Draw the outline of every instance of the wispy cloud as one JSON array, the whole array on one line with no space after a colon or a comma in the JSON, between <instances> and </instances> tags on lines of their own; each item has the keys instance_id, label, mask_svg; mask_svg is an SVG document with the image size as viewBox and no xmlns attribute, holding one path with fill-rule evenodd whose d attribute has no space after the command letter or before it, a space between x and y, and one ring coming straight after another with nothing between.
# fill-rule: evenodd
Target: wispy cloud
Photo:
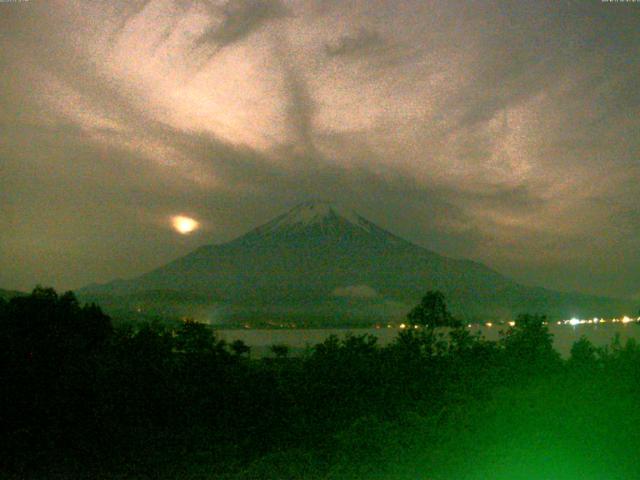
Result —
<instances>
[{"instance_id":1,"label":"wispy cloud","mask_svg":"<svg viewBox=\"0 0 640 480\"><path fill-rule=\"evenodd\" d=\"M229 0L221 6L211 6L210 10L212 14L212 26L205 31L198 39L197 44L206 43L212 43L221 48L245 39L269 21L285 17L288 13L288 9L278 0Z\"/></svg>"},{"instance_id":2,"label":"wispy cloud","mask_svg":"<svg viewBox=\"0 0 640 480\"><path fill-rule=\"evenodd\" d=\"M414 241L449 255L473 257L526 281L593 291L635 292L640 268L637 202L638 115L640 84L634 61L640 51L635 5L518 3L320 1L236 0L222 2L187 0L114 1L0 4L0 76L1 178L0 283L24 287L41 279L37 260L51 237L57 239L59 263L51 267L52 282L70 286L142 272L204 241L222 241L310 196L337 199ZM159 234L153 255L144 252L168 214L187 209L209 226L177 247L171 232ZM92 266L85 272L65 273L68 260L85 251L89 243L96 249ZM113 262L118 245L138 255L139 263ZM616 279L614 253L635 267Z\"/></svg>"}]
</instances>

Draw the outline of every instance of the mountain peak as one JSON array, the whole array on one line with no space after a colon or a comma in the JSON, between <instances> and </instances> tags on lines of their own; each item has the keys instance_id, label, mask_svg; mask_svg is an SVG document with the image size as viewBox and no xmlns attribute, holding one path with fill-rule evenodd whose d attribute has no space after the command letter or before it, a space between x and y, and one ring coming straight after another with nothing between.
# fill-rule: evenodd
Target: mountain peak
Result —
<instances>
[{"instance_id":1,"label":"mountain peak","mask_svg":"<svg viewBox=\"0 0 640 480\"><path fill-rule=\"evenodd\" d=\"M300 203L285 213L260 226L231 242L235 245L244 244L260 245L263 241L267 245L280 244L280 248L284 245L318 245L330 243L340 243L344 249L346 244L375 245L379 248L383 248L391 246L407 246L411 244L378 226L351 210L331 202L314 200Z\"/></svg>"},{"instance_id":2,"label":"mountain peak","mask_svg":"<svg viewBox=\"0 0 640 480\"><path fill-rule=\"evenodd\" d=\"M260 235L271 234L282 232L293 232L305 230L310 228L319 227L322 231L331 230L337 225L348 226L369 233L371 230L371 224L359 215L352 211L327 201L312 200L300 203L284 214L274 219L256 230Z\"/></svg>"},{"instance_id":3,"label":"mountain peak","mask_svg":"<svg viewBox=\"0 0 640 480\"><path fill-rule=\"evenodd\" d=\"M365 238L372 240L395 244L403 243L402 240L377 226L351 210L327 201L312 200L301 203L267 223L251 231L236 240L242 243L268 239L282 239L303 238L310 241L322 238L344 239Z\"/></svg>"},{"instance_id":4,"label":"mountain peak","mask_svg":"<svg viewBox=\"0 0 640 480\"><path fill-rule=\"evenodd\" d=\"M286 224L291 225L295 224L308 225L319 223L335 217L356 225L363 223L363 219L354 212L327 201L312 200L297 205L284 215L280 217L280 224Z\"/></svg>"}]
</instances>

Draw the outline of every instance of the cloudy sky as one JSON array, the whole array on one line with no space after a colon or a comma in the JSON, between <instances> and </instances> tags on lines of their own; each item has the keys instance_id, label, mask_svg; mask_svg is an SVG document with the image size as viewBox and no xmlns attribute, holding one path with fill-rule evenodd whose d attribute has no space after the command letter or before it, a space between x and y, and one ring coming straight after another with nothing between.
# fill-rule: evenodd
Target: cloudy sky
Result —
<instances>
[{"instance_id":1,"label":"cloudy sky","mask_svg":"<svg viewBox=\"0 0 640 480\"><path fill-rule=\"evenodd\" d=\"M320 197L350 208L399 235L445 255L479 260L520 281L565 290L640 297L640 3L614 3L597 0L543 2L391 0L239 0L217 1L193 0L27 0L0 4L0 288L31 289L37 282L63 289L140 274L203 244L226 241L307 199ZM180 214L196 218L203 228L182 236L171 227L170 216Z\"/></svg>"}]
</instances>

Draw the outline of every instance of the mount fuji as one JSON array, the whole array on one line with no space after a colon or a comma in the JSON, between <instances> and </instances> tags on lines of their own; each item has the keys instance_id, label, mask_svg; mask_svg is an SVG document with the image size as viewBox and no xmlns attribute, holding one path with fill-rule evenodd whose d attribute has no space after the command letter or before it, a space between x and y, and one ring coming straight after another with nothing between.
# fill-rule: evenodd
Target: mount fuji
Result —
<instances>
[{"instance_id":1,"label":"mount fuji","mask_svg":"<svg viewBox=\"0 0 640 480\"><path fill-rule=\"evenodd\" d=\"M355 213L326 202L307 202L227 243L203 246L188 254L154 270L135 278L85 287L78 292L81 299L100 302L109 311L121 309L173 316L190 316L213 323L291 323L311 325L349 325L400 320L426 290L443 290L453 314L464 320L511 319L520 312L545 313L552 318L568 318L572 316L601 316L619 314L625 306L616 300L576 293L567 293L522 285L477 262L448 258L398 237Z\"/></svg>"}]
</instances>

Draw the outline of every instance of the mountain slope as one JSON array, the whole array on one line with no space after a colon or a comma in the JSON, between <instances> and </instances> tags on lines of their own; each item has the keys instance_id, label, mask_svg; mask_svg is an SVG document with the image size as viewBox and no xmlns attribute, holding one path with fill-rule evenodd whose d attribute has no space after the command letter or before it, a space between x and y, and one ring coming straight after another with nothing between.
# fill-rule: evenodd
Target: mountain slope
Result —
<instances>
[{"instance_id":1,"label":"mountain slope","mask_svg":"<svg viewBox=\"0 0 640 480\"><path fill-rule=\"evenodd\" d=\"M211 321L232 317L241 318L258 315L299 320L313 318L331 320L335 323L358 321L377 321L388 318L401 318L427 289L439 289L445 293L454 313L462 318L509 318L520 312L545 312L555 317L567 317L575 315L607 315L620 312L621 305L610 299L558 292L523 286L476 262L447 258L398 237L352 212L324 202L307 202L228 243L204 246L187 255L134 279L84 288L80 295L99 301L109 297L116 303L126 296L136 302L139 296L149 297L149 292L156 292L157 298L162 299L163 293L176 299L175 304L193 305L193 297L199 298L197 314ZM153 308L153 302L146 301L145 308Z\"/></svg>"}]
</instances>

